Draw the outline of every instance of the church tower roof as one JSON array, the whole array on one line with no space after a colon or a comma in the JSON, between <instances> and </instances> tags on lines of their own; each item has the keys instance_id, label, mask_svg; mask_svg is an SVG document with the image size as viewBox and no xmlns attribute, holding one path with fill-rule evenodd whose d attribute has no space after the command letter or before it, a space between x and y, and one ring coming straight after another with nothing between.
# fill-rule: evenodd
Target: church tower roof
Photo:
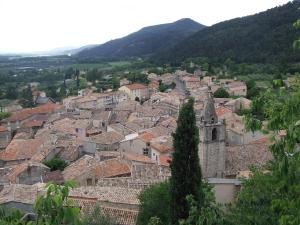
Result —
<instances>
[{"instance_id":1,"label":"church tower roof","mask_svg":"<svg viewBox=\"0 0 300 225\"><path fill-rule=\"evenodd\" d=\"M213 99L211 90L208 90L206 93L206 99L204 104L204 108L202 112L201 121L205 123L212 124L214 124L218 122L218 118L215 110L214 101Z\"/></svg>"}]
</instances>

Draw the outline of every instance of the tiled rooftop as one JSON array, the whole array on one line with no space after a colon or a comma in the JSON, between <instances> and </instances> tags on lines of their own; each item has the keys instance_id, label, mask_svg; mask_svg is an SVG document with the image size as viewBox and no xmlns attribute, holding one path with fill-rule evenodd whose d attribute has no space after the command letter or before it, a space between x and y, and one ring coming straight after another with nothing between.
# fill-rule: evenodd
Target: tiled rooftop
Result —
<instances>
[{"instance_id":1,"label":"tiled rooftop","mask_svg":"<svg viewBox=\"0 0 300 225\"><path fill-rule=\"evenodd\" d=\"M251 165L256 166L260 168L264 165L269 161L273 159L273 157L270 151L267 143L253 143L251 144L238 146L228 147L226 149L226 169L225 174L228 175L236 175L239 171L243 171L248 170Z\"/></svg>"},{"instance_id":2,"label":"tiled rooftop","mask_svg":"<svg viewBox=\"0 0 300 225\"><path fill-rule=\"evenodd\" d=\"M95 173L97 178L111 178L121 176L130 176L131 172L130 168L127 163L120 161L122 160L116 159L109 159L111 160L106 160L101 162L98 164L97 165L95 169Z\"/></svg>"},{"instance_id":3,"label":"tiled rooftop","mask_svg":"<svg viewBox=\"0 0 300 225\"><path fill-rule=\"evenodd\" d=\"M102 133L91 137L91 140L96 143L108 145L120 142L121 141L124 139L124 136L118 133L111 131L109 132L104 132Z\"/></svg>"},{"instance_id":4,"label":"tiled rooftop","mask_svg":"<svg viewBox=\"0 0 300 225\"><path fill-rule=\"evenodd\" d=\"M135 83L131 84L125 85L128 89L133 90L139 89L143 89L147 88L145 85L137 83Z\"/></svg>"}]
</instances>

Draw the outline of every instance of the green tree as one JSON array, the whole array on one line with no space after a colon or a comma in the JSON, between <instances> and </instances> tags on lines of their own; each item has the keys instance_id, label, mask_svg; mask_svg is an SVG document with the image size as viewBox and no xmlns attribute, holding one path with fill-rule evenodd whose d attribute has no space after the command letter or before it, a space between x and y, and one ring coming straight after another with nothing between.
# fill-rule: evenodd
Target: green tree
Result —
<instances>
[{"instance_id":1,"label":"green tree","mask_svg":"<svg viewBox=\"0 0 300 225\"><path fill-rule=\"evenodd\" d=\"M44 162L44 164L50 168L51 170L52 171L59 170L63 171L66 166L68 165L67 162L59 158L54 158L50 160Z\"/></svg>"},{"instance_id":2,"label":"green tree","mask_svg":"<svg viewBox=\"0 0 300 225\"><path fill-rule=\"evenodd\" d=\"M257 108L259 105L262 117L256 117L256 120L265 120L268 129L274 133L273 142L270 148L274 159L261 171L253 170L253 176L243 182L243 187L238 195L236 203L230 212L230 219L233 223L262 225L263 224L296 225L300 223L300 200L299 196L300 178L300 152L299 148L300 144L300 86L287 90L284 88L266 91L253 100L252 112L246 116L246 120L250 120L257 115ZM276 134L283 129L287 134L279 138Z\"/></svg>"},{"instance_id":3,"label":"green tree","mask_svg":"<svg viewBox=\"0 0 300 225\"><path fill-rule=\"evenodd\" d=\"M163 81L159 80L159 91L161 92L165 92L167 90L167 86L163 83L161 82Z\"/></svg>"},{"instance_id":4,"label":"green tree","mask_svg":"<svg viewBox=\"0 0 300 225\"><path fill-rule=\"evenodd\" d=\"M157 217L151 217L149 221L148 225L162 225L161 220Z\"/></svg>"},{"instance_id":5,"label":"green tree","mask_svg":"<svg viewBox=\"0 0 300 225\"><path fill-rule=\"evenodd\" d=\"M22 95L21 97L22 99L20 101L22 106L26 108L33 107L34 105L32 91L30 84L29 86L28 84L27 88L26 88L22 91Z\"/></svg>"},{"instance_id":6,"label":"green tree","mask_svg":"<svg viewBox=\"0 0 300 225\"><path fill-rule=\"evenodd\" d=\"M154 217L158 218L161 222L161 224L170 224L170 186L168 181L146 188L139 196L140 204L140 208L137 220L137 225L148 225L148 224L152 217Z\"/></svg>"},{"instance_id":7,"label":"green tree","mask_svg":"<svg viewBox=\"0 0 300 225\"><path fill-rule=\"evenodd\" d=\"M171 174L172 174L170 183L171 185L170 189L171 195L171 212L172 224L177 225L179 220L188 218L189 212L189 206L185 196L193 195L200 208L203 202L202 177L198 154L199 135L199 131L196 125L196 119L194 109L194 101L191 97L182 107L179 114L176 131L173 135L173 143L174 149L173 158L171 164Z\"/></svg>"},{"instance_id":8,"label":"green tree","mask_svg":"<svg viewBox=\"0 0 300 225\"><path fill-rule=\"evenodd\" d=\"M18 94L17 87L12 85L7 85L5 93L5 97L8 99L12 99L13 100L18 98Z\"/></svg>"},{"instance_id":9,"label":"green tree","mask_svg":"<svg viewBox=\"0 0 300 225\"><path fill-rule=\"evenodd\" d=\"M12 113L6 112L0 112L0 121L3 119L8 118L11 114Z\"/></svg>"},{"instance_id":10,"label":"green tree","mask_svg":"<svg viewBox=\"0 0 300 225\"><path fill-rule=\"evenodd\" d=\"M216 205L213 192L209 191L205 193L209 195L205 195L205 200L202 207L200 208L199 208L197 203L194 199L192 195L187 196L187 200L189 204L190 207L189 216L186 220L182 220L180 221L180 225L222 225L229 224L226 220L225 222L224 216L218 205ZM209 189L212 188L208 185L205 186Z\"/></svg>"},{"instance_id":11,"label":"green tree","mask_svg":"<svg viewBox=\"0 0 300 225\"><path fill-rule=\"evenodd\" d=\"M117 225L116 221L112 218L111 217L104 214L101 210L101 208L99 204L95 204L97 205L95 206L90 214L86 214L84 215L82 224L85 225Z\"/></svg>"},{"instance_id":12,"label":"green tree","mask_svg":"<svg viewBox=\"0 0 300 225\"><path fill-rule=\"evenodd\" d=\"M21 219L23 215L18 209L12 208L11 208L9 212L6 212L1 206L0 208L0 225L23 225L27 224L23 221L21 221Z\"/></svg>"},{"instance_id":13,"label":"green tree","mask_svg":"<svg viewBox=\"0 0 300 225\"><path fill-rule=\"evenodd\" d=\"M217 88L216 92L213 93L215 94L213 94L215 98L229 98L230 96L228 92L222 87L218 89Z\"/></svg>"},{"instance_id":14,"label":"green tree","mask_svg":"<svg viewBox=\"0 0 300 225\"><path fill-rule=\"evenodd\" d=\"M61 186L51 183L47 185L47 192L45 196L44 195L38 196L38 197L34 205L34 210L37 215L37 219L36 224L43 225L63 225L61 224L68 225L81 225L80 217L79 212L80 214L80 209L74 206L74 203L70 200L68 198L70 188L74 188L74 184L70 182L66 182L64 186Z\"/></svg>"}]
</instances>

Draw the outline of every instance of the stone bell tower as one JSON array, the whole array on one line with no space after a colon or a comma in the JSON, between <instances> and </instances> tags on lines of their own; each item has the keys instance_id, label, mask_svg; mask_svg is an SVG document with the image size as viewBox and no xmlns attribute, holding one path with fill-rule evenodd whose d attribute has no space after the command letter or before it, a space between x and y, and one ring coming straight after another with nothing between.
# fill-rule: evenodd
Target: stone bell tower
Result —
<instances>
[{"instance_id":1,"label":"stone bell tower","mask_svg":"<svg viewBox=\"0 0 300 225\"><path fill-rule=\"evenodd\" d=\"M210 90L208 90L206 94L206 98L203 111L200 118L199 127L200 138L199 147L199 153L198 151L202 172L204 178L223 177L225 169L225 125L223 121L219 121L216 113L214 105L214 101Z\"/></svg>"}]
</instances>

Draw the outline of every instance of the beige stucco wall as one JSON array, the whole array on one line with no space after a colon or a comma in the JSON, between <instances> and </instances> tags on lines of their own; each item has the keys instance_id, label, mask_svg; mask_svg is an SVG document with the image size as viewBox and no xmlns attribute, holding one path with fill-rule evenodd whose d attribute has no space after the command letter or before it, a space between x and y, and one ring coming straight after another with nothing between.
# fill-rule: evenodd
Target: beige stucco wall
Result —
<instances>
[{"instance_id":1,"label":"beige stucco wall","mask_svg":"<svg viewBox=\"0 0 300 225\"><path fill-rule=\"evenodd\" d=\"M215 194L216 202L219 203L224 204L231 203L233 202L236 195L240 188L241 187L234 184L227 184L219 183L217 184L211 184L213 187L213 191Z\"/></svg>"}]
</instances>

